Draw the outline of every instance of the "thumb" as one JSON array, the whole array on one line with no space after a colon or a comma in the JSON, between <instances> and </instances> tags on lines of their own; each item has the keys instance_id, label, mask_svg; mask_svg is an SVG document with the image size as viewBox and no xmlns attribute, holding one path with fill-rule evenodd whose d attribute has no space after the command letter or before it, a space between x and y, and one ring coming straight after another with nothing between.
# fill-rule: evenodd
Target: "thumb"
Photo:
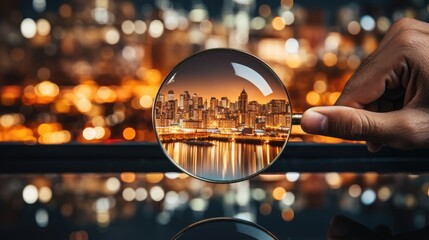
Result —
<instances>
[{"instance_id":1,"label":"thumb","mask_svg":"<svg viewBox=\"0 0 429 240\"><path fill-rule=\"evenodd\" d=\"M387 143L398 134L398 125L400 122L397 117L398 113L394 112L381 113L341 106L331 106L327 107L318 107L312 108L304 112L301 121L301 125L304 131L311 134L316 134L329 136L352 140L364 140L372 142Z\"/></svg>"}]
</instances>

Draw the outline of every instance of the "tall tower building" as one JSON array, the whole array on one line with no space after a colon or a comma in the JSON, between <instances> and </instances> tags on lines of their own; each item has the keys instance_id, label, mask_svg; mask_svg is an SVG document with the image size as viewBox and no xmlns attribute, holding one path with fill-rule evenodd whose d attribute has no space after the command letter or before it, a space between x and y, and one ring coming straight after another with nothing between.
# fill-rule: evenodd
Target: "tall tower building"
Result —
<instances>
[{"instance_id":1,"label":"tall tower building","mask_svg":"<svg viewBox=\"0 0 429 240\"><path fill-rule=\"evenodd\" d=\"M174 99L174 91L173 90L169 90L168 93L168 101L173 101Z\"/></svg>"},{"instance_id":2,"label":"tall tower building","mask_svg":"<svg viewBox=\"0 0 429 240\"><path fill-rule=\"evenodd\" d=\"M241 113L245 113L247 112L248 96L244 88L243 89L239 97L238 98L238 104L239 112Z\"/></svg>"}]
</instances>

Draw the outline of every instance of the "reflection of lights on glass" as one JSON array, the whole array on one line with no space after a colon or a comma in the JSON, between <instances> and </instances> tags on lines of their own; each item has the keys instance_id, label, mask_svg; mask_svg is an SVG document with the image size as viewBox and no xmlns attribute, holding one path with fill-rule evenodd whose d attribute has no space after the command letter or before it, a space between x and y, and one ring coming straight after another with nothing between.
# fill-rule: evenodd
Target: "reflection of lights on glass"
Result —
<instances>
[{"instance_id":1,"label":"reflection of lights on glass","mask_svg":"<svg viewBox=\"0 0 429 240\"><path fill-rule=\"evenodd\" d=\"M31 204L35 203L38 199L38 192L37 188L33 185L29 184L31 185L27 185L23 190L22 195L23 199L27 204Z\"/></svg>"},{"instance_id":2,"label":"reflection of lights on glass","mask_svg":"<svg viewBox=\"0 0 429 240\"><path fill-rule=\"evenodd\" d=\"M213 196L213 192L212 188L208 187L202 187L200 191L200 194L203 199L209 199ZM239 192L236 194L240 194L242 193L248 195L247 192ZM248 191L248 189L245 190Z\"/></svg>"},{"instance_id":3,"label":"reflection of lights on glass","mask_svg":"<svg viewBox=\"0 0 429 240\"><path fill-rule=\"evenodd\" d=\"M106 31L105 36L105 41L109 44L113 45L119 42L120 38L120 34L119 33L116 29L113 28Z\"/></svg>"},{"instance_id":4,"label":"reflection of lights on glass","mask_svg":"<svg viewBox=\"0 0 429 240\"><path fill-rule=\"evenodd\" d=\"M352 55L348 58L347 62L351 69L354 70L352 69L357 69L357 66L358 68L361 62L360 58L358 58L360 57L356 55Z\"/></svg>"},{"instance_id":5,"label":"reflection of lights on glass","mask_svg":"<svg viewBox=\"0 0 429 240\"><path fill-rule=\"evenodd\" d=\"M355 35L359 34L359 33L361 29L361 28L358 22L354 21L352 21L348 24L347 28L348 32L353 35Z\"/></svg>"},{"instance_id":6,"label":"reflection of lights on glass","mask_svg":"<svg viewBox=\"0 0 429 240\"><path fill-rule=\"evenodd\" d=\"M94 207L97 212L104 212L108 211L111 206L110 207L110 202L108 198L104 197L100 197L102 198L98 198L94 204Z\"/></svg>"},{"instance_id":7,"label":"reflection of lights on glass","mask_svg":"<svg viewBox=\"0 0 429 240\"><path fill-rule=\"evenodd\" d=\"M40 202L45 203L49 202L51 200L52 196L52 191L49 187L45 186L44 186L39 189L39 198Z\"/></svg>"},{"instance_id":8,"label":"reflection of lights on glass","mask_svg":"<svg viewBox=\"0 0 429 240\"><path fill-rule=\"evenodd\" d=\"M136 195L135 198L138 201L143 201L147 198L148 194L147 190L144 188L140 187L135 190Z\"/></svg>"},{"instance_id":9,"label":"reflection of lights on glass","mask_svg":"<svg viewBox=\"0 0 429 240\"><path fill-rule=\"evenodd\" d=\"M325 81L321 80L318 80L314 82L313 87L314 91L318 93L324 93L327 89L327 85Z\"/></svg>"},{"instance_id":10,"label":"reflection of lights on glass","mask_svg":"<svg viewBox=\"0 0 429 240\"><path fill-rule=\"evenodd\" d=\"M42 67L37 70L37 77L42 80L49 79L51 75L51 73L49 69L45 67Z\"/></svg>"},{"instance_id":11,"label":"reflection of lights on glass","mask_svg":"<svg viewBox=\"0 0 429 240\"><path fill-rule=\"evenodd\" d=\"M122 134L125 140L133 140L136 136L136 132L133 127L128 127L123 130L123 134Z\"/></svg>"},{"instance_id":12,"label":"reflection of lights on glass","mask_svg":"<svg viewBox=\"0 0 429 240\"><path fill-rule=\"evenodd\" d=\"M383 33L387 31L389 28L391 24L389 19L386 17L382 16L377 19L377 24L376 22L378 30Z\"/></svg>"},{"instance_id":13,"label":"reflection of lights on glass","mask_svg":"<svg viewBox=\"0 0 429 240\"><path fill-rule=\"evenodd\" d=\"M83 137L87 140L91 140L95 139L96 133L94 129L95 128L88 127L84 129L82 133Z\"/></svg>"},{"instance_id":14,"label":"reflection of lights on glass","mask_svg":"<svg viewBox=\"0 0 429 240\"><path fill-rule=\"evenodd\" d=\"M180 191L179 194L179 200L180 204L184 204L188 203L189 198L189 194L185 191ZM188 176L187 174L186 176Z\"/></svg>"},{"instance_id":15,"label":"reflection of lights on glass","mask_svg":"<svg viewBox=\"0 0 429 240\"><path fill-rule=\"evenodd\" d=\"M284 179L284 175L282 174L260 174L259 177L262 181L266 182L275 181L280 181Z\"/></svg>"},{"instance_id":16,"label":"reflection of lights on glass","mask_svg":"<svg viewBox=\"0 0 429 240\"><path fill-rule=\"evenodd\" d=\"M177 179L179 177L179 173L175 172L168 172L164 174L166 178L171 179Z\"/></svg>"},{"instance_id":17,"label":"reflection of lights on glass","mask_svg":"<svg viewBox=\"0 0 429 240\"><path fill-rule=\"evenodd\" d=\"M102 7L96 7L92 12L92 16L97 23L100 24L106 24L110 22L113 22L114 18L113 14L109 12L106 8Z\"/></svg>"},{"instance_id":18,"label":"reflection of lights on glass","mask_svg":"<svg viewBox=\"0 0 429 240\"><path fill-rule=\"evenodd\" d=\"M375 27L375 21L371 16L367 15L366 15L362 17L360 21L360 24L363 29L367 31L372 31Z\"/></svg>"},{"instance_id":19,"label":"reflection of lights on glass","mask_svg":"<svg viewBox=\"0 0 429 240\"><path fill-rule=\"evenodd\" d=\"M87 232L85 231L75 231L71 233L69 239L72 240L88 240L89 237Z\"/></svg>"},{"instance_id":20,"label":"reflection of lights on glass","mask_svg":"<svg viewBox=\"0 0 429 240\"><path fill-rule=\"evenodd\" d=\"M164 31L164 27L163 23L159 20L154 20L150 23L148 31L150 36L154 38L158 38L162 35Z\"/></svg>"},{"instance_id":21,"label":"reflection of lights on glass","mask_svg":"<svg viewBox=\"0 0 429 240\"><path fill-rule=\"evenodd\" d=\"M163 17L163 21L166 29L170 30L174 30L177 28L178 28L179 23L178 18L178 14L174 11L168 10L164 12Z\"/></svg>"},{"instance_id":22,"label":"reflection of lights on glass","mask_svg":"<svg viewBox=\"0 0 429 240\"><path fill-rule=\"evenodd\" d=\"M392 193L389 187L385 186L381 188L380 188L377 193L378 198L382 201L386 201L391 198Z\"/></svg>"},{"instance_id":23,"label":"reflection of lights on glass","mask_svg":"<svg viewBox=\"0 0 429 240\"><path fill-rule=\"evenodd\" d=\"M368 189L364 191L361 196L361 200L364 205L371 205L376 199L376 195L374 191L370 189Z\"/></svg>"},{"instance_id":24,"label":"reflection of lights on glass","mask_svg":"<svg viewBox=\"0 0 429 240\"><path fill-rule=\"evenodd\" d=\"M107 227L110 221L110 216L109 212L105 211L107 212L97 212L96 215L96 219L98 223L99 226L102 227Z\"/></svg>"},{"instance_id":25,"label":"reflection of lights on glass","mask_svg":"<svg viewBox=\"0 0 429 240\"><path fill-rule=\"evenodd\" d=\"M285 48L287 52L287 53L292 54L297 54L299 50L299 45L298 41L294 38L290 38L286 41L285 46Z\"/></svg>"},{"instance_id":26,"label":"reflection of lights on glass","mask_svg":"<svg viewBox=\"0 0 429 240\"><path fill-rule=\"evenodd\" d=\"M163 188L159 186L155 186L150 189L149 194L152 200L156 201L154 202L158 202L160 201L164 198L165 194Z\"/></svg>"},{"instance_id":27,"label":"reflection of lights on glass","mask_svg":"<svg viewBox=\"0 0 429 240\"><path fill-rule=\"evenodd\" d=\"M275 17L272 21L272 26L274 30L280 31L284 29L286 24L283 18L281 17Z\"/></svg>"},{"instance_id":28,"label":"reflection of lights on glass","mask_svg":"<svg viewBox=\"0 0 429 240\"><path fill-rule=\"evenodd\" d=\"M16 123L16 121L13 115L9 114L5 114L0 117L0 126L7 128L14 126Z\"/></svg>"},{"instance_id":29,"label":"reflection of lights on glass","mask_svg":"<svg viewBox=\"0 0 429 240\"><path fill-rule=\"evenodd\" d=\"M59 88L56 84L49 81L43 81L41 82L35 86L35 93L37 96L44 97L56 97L59 93Z\"/></svg>"},{"instance_id":30,"label":"reflection of lights on glass","mask_svg":"<svg viewBox=\"0 0 429 240\"><path fill-rule=\"evenodd\" d=\"M125 46L122 51L122 55L124 58L125 59L130 61L136 59L137 55L137 53L134 47L130 46Z\"/></svg>"},{"instance_id":31,"label":"reflection of lights on glass","mask_svg":"<svg viewBox=\"0 0 429 240\"><path fill-rule=\"evenodd\" d=\"M262 30L265 26L266 23L264 18L260 17L256 17L252 19L250 25L252 29L257 30Z\"/></svg>"},{"instance_id":32,"label":"reflection of lights on glass","mask_svg":"<svg viewBox=\"0 0 429 240\"><path fill-rule=\"evenodd\" d=\"M254 188L256 189L252 189L251 194L253 199L257 201L261 201L265 199L266 198L266 194L264 190L260 188Z\"/></svg>"},{"instance_id":33,"label":"reflection of lights on glass","mask_svg":"<svg viewBox=\"0 0 429 240\"><path fill-rule=\"evenodd\" d=\"M164 175L163 173L147 173L146 176L146 181L149 183L158 183L163 179Z\"/></svg>"},{"instance_id":34,"label":"reflection of lights on glass","mask_svg":"<svg viewBox=\"0 0 429 240\"><path fill-rule=\"evenodd\" d=\"M242 206L247 206L249 202L250 198L249 189L243 186L244 187L238 188L237 193L235 198L237 205Z\"/></svg>"},{"instance_id":35,"label":"reflection of lights on glass","mask_svg":"<svg viewBox=\"0 0 429 240\"><path fill-rule=\"evenodd\" d=\"M129 20L124 21L121 25L121 29L123 33L128 34L132 34L135 30L135 26L133 22Z\"/></svg>"},{"instance_id":36,"label":"reflection of lights on glass","mask_svg":"<svg viewBox=\"0 0 429 240\"><path fill-rule=\"evenodd\" d=\"M262 205L261 203L259 210L261 214L261 215L266 216L271 214L272 210L272 209L271 205L267 203L263 203Z\"/></svg>"},{"instance_id":37,"label":"reflection of lights on glass","mask_svg":"<svg viewBox=\"0 0 429 240\"><path fill-rule=\"evenodd\" d=\"M103 127L97 126L95 128L94 126L95 135L95 139L100 139L104 137L105 133L105 129Z\"/></svg>"},{"instance_id":38,"label":"reflection of lights on glass","mask_svg":"<svg viewBox=\"0 0 429 240\"><path fill-rule=\"evenodd\" d=\"M300 175L298 172L290 172L286 173L286 179L290 182L295 182L299 179Z\"/></svg>"},{"instance_id":39,"label":"reflection of lights on glass","mask_svg":"<svg viewBox=\"0 0 429 240\"><path fill-rule=\"evenodd\" d=\"M46 36L50 33L51 29L51 26L49 22L45 19L40 19L36 22L36 26L38 34L42 36Z\"/></svg>"},{"instance_id":40,"label":"reflection of lights on glass","mask_svg":"<svg viewBox=\"0 0 429 240\"><path fill-rule=\"evenodd\" d=\"M278 201L282 200L285 194L286 194L286 190L282 187L278 186L280 187L276 187L272 192L272 195L274 199Z\"/></svg>"},{"instance_id":41,"label":"reflection of lights on glass","mask_svg":"<svg viewBox=\"0 0 429 240\"><path fill-rule=\"evenodd\" d=\"M27 18L21 22L21 27L20 25L21 32L24 37L29 39L34 37L35 36L37 31L37 27L35 22L33 19Z\"/></svg>"},{"instance_id":42,"label":"reflection of lights on glass","mask_svg":"<svg viewBox=\"0 0 429 240\"><path fill-rule=\"evenodd\" d=\"M49 216L48 212L44 209L38 209L35 214L35 220L38 226L42 228L47 227L49 223Z\"/></svg>"},{"instance_id":43,"label":"reflection of lights on glass","mask_svg":"<svg viewBox=\"0 0 429 240\"><path fill-rule=\"evenodd\" d=\"M292 25L295 20L294 14L290 11L286 11L281 14L283 15L281 15L284 20L284 23L287 25Z\"/></svg>"},{"instance_id":44,"label":"reflection of lights on glass","mask_svg":"<svg viewBox=\"0 0 429 240\"><path fill-rule=\"evenodd\" d=\"M287 208L282 211L282 219L285 221L289 222L293 220L294 218L295 213L294 212L292 208Z\"/></svg>"},{"instance_id":45,"label":"reflection of lights on glass","mask_svg":"<svg viewBox=\"0 0 429 240\"><path fill-rule=\"evenodd\" d=\"M136 180L136 176L135 173L129 172L124 172L120 174L120 177L123 182L127 183L131 183L135 181Z\"/></svg>"},{"instance_id":46,"label":"reflection of lights on glass","mask_svg":"<svg viewBox=\"0 0 429 240\"><path fill-rule=\"evenodd\" d=\"M147 26L145 22L141 20L137 20L136 22L135 20L134 27L135 25L135 30L134 30L136 34L144 34L146 32L147 28Z\"/></svg>"},{"instance_id":47,"label":"reflection of lights on glass","mask_svg":"<svg viewBox=\"0 0 429 240\"><path fill-rule=\"evenodd\" d=\"M328 52L323 55L323 61L326 66L331 67L335 66L336 65L338 60L336 54L332 52Z\"/></svg>"},{"instance_id":48,"label":"reflection of lights on glass","mask_svg":"<svg viewBox=\"0 0 429 240\"><path fill-rule=\"evenodd\" d=\"M85 113L89 112L92 108L92 104L89 100L84 98L81 98L75 103L77 108L80 112Z\"/></svg>"},{"instance_id":49,"label":"reflection of lights on glass","mask_svg":"<svg viewBox=\"0 0 429 240\"><path fill-rule=\"evenodd\" d=\"M139 101L140 105L144 108L150 108L152 107L153 99L151 96L147 95L143 95L140 99Z\"/></svg>"},{"instance_id":50,"label":"reflection of lights on glass","mask_svg":"<svg viewBox=\"0 0 429 240\"><path fill-rule=\"evenodd\" d=\"M334 189L339 188L341 185L341 178L339 174L337 173L329 173L325 174L325 179L329 186Z\"/></svg>"},{"instance_id":51,"label":"reflection of lights on glass","mask_svg":"<svg viewBox=\"0 0 429 240\"><path fill-rule=\"evenodd\" d=\"M193 211L200 212L205 211L207 209L208 205L207 201L205 199L199 198L193 198L189 203L190 207Z\"/></svg>"},{"instance_id":52,"label":"reflection of lights on glass","mask_svg":"<svg viewBox=\"0 0 429 240\"><path fill-rule=\"evenodd\" d=\"M171 218L171 213L170 213L166 211L163 211L159 213L156 217L157 222L162 225L165 225L169 223Z\"/></svg>"},{"instance_id":53,"label":"reflection of lights on glass","mask_svg":"<svg viewBox=\"0 0 429 240\"><path fill-rule=\"evenodd\" d=\"M60 15L65 18L67 18L71 16L72 14L72 10L71 6L67 4L64 4L60 6L59 11Z\"/></svg>"},{"instance_id":54,"label":"reflection of lights on glass","mask_svg":"<svg viewBox=\"0 0 429 240\"><path fill-rule=\"evenodd\" d=\"M244 65L237 63L230 63L233 67L235 74L236 75L241 77L246 80L250 82L259 89L264 96L268 96L269 94L273 93L273 91L266 81L259 73L252 69Z\"/></svg>"},{"instance_id":55,"label":"reflection of lights on glass","mask_svg":"<svg viewBox=\"0 0 429 240\"><path fill-rule=\"evenodd\" d=\"M247 212L242 212L238 213L233 216L235 218L242 219L248 221L254 222L255 221L255 217L253 213L249 212L245 211Z\"/></svg>"},{"instance_id":56,"label":"reflection of lights on glass","mask_svg":"<svg viewBox=\"0 0 429 240\"><path fill-rule=\"evenodd\" d=\"M189 13L188 18L193 22L200 22L208 18L208 13L206 9L202 8L193 8Z\"/></svg>"},{"instance_id":57,"label":"reflection of lights on glass","mask_svg":"<svg viewBox=\"0 0 429 240\"><path fill-rule=\"evenodd\" d=\"M271 8L270 6L266 4L262 4L259 8L259 15L263 17L267 17L271 15Z\"/></svg>"},{"instance_id":58,"label":"reflection of lights on glass","mask_svg":"<svg viewBox=\"0 0 429 240\"><path fill-rule=\"evenodd\" d=\"M281 203L287 206L291 206L295 201L295 196L291 191L290 193L289 191L285 193L283 199L282 197Z\"/></svg>"},{"instance_id":59,"label":"reflection of lights on glass","mask_svg":"<svg viewBox=\"0 0 429 240\"><path fill-rule=\"evenodd\" d=\"M328 51L333 51L337 50L340 44L341 37L339 33L335 32L333 32L329 34L325 40L325 49Z\"/></svg>"},{"instance_id":60,"label":"reflection of lights on glass","mask_svg":"<svg viewBox=\"0 0 429 240\"><path fill-rule=\"evenodd\" d=\"M165 194L164 207L168 210L174 210L179 204L179 196L177 192L173 191L170 191Z\"/></svg>"},{"instance_id":61,"label":"reflection of lights on glass","mask_svg":"<svg viewBox=\"0 0 429 240\"><path fill-rule=\"evenodd\" d=\"M133 201L135 199L136 195L135 191L132 188L128 187L129 188L125 188L122 193L122 196L125 201Z\"/></svg>"},{"instance_id":62,"label":"reflection of lights on glass","mask_svg":"<svg viewBox=\"0 0 429 240\"><path fill-rule=\"evenodd\" d=\"M119 188L120 190L121 185L120 181L115 177L111 177L107 179L106 183L106 187L109 192L114 193L118 192Z\"/></svg>"},{"instance_id":63,"label":"reflection of lights on glass","mask_svg":"<svg viewBox=\"0 0 429 240\"><path fill-rule=\"evenodd\" d=\"M416 198L411 194L407 194L405 198L405 206L408 208L412 208L416 206L417 202Z\"/></svg>"},{"instance_id":64,"label":"reflection of lights on glass","mask_svg":"<svg viewBox=\"0 0 429 240\"><path fill-rule=\"evenodd\" d=\"M46 0L33 0L32 4L35 11L39 13L40 13L46 10Z\"/></svg>"},{"instance_id":65,"label":"reflection of lights on glass","mask_svg":"<svg viewBox=\"0 0 429 240\"><path fill-rule=\"evenodd\" d=\"M357 184L354 184L350 186L348 190L349 195L354 198L358 198L362 192L362 191L361 187Z\"/></svg>"},{"instance_id":66,"label":"reflection of lights on glass","mask_svg":"<svg viewBox=\"0 0 429 240\"><path fill-rule=\"evenodd\" d=\"M318 93L314 91L311 91L307 93L306 98L307 103L314 106L320 105L321 99L320 93L319 95Z\"/></svg>"}]
</instances>

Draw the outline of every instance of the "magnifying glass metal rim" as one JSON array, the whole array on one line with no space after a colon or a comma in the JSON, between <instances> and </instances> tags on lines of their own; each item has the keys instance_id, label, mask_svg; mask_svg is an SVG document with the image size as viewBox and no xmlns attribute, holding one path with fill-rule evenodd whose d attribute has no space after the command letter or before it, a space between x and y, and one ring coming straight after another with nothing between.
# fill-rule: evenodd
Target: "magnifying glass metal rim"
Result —
<instances>
[{"instance_id":1,"label":"magnifying glass metal rim","mask_svg":"<svg viewBox=\"0 0 429 240\"><path fill-rule=\"evenodd\" d=\"M289 93L286 87L283 83L279 77L269 65L259 58L254 55L244 51L231 48L212 48L210 49L206 49L189 56L176 64L174 68L167 74L158 90L152 105L152 123L155 133L157 141L160 145L162 151L166 156L175 166L188 175L200 180L211 183L226 184L244 181L258 175L271 166L279 157L284 150L289 139L292 129L292 125L300 125L301 115L303 115L298 113L296 114L292 113L293 106L291 102ZM162 145L163 144L159 137L159 135L156 126L156 116L155 118L156 104L157 100L162 88L166 85L168 80L177 72L181 65L189 61L198 56L207 54L213 52L230 52L238 54L247 56L252 59L258 62L266 68L281 84L286 94L286 97L288 101L290 110L289 117L290 117L289 132L287 136L279 154L266 166L253 173L241 178L234 179L220 180L216 180L197 175L185 169L176 162L168 153Z\"/></svg>"},{"instance_id":2,"label":"magnifying glass metal rim","mask_svg":"<svg viewBox=\"0 0 429 240\"><path fill-rule=\"evenodd\" d=\"M225 217L216 217L214 218L204 219L197 222L191 224L181 230L172 237L171 240L175 240L179 238L183 234L190 230L191 229L195 228L203 224L205 224L213 222L231 222L240 223L245 225L249 225L258 229L267 234L271 237L276 240L278 240L278 238L273 234L269 231L263 227L253 222L237 218Z\"/></svg>"}]
</instances>

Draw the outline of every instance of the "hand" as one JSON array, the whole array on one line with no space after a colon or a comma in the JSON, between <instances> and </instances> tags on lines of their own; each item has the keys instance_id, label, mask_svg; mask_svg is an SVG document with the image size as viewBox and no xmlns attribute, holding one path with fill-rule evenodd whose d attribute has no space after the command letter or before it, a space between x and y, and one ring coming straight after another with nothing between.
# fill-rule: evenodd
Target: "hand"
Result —
<instances>
[{"instance_id":1,"label":"hand","mask_svg":"<svg viewBox=\"0 0 429 240\"><path fill-rule=\"evenodd\" d=\"M412 19L405 18L395 22L388 31L375 52L365 59L347 83L343 91L334 106L311 108L304 113L301 122L303 130L312 134L318 134L352 140L366 140L369 151L378 151L383 144L396 148L405 149L424 147L429 147L429 24Z\"/></svg>"}]
</instances>

